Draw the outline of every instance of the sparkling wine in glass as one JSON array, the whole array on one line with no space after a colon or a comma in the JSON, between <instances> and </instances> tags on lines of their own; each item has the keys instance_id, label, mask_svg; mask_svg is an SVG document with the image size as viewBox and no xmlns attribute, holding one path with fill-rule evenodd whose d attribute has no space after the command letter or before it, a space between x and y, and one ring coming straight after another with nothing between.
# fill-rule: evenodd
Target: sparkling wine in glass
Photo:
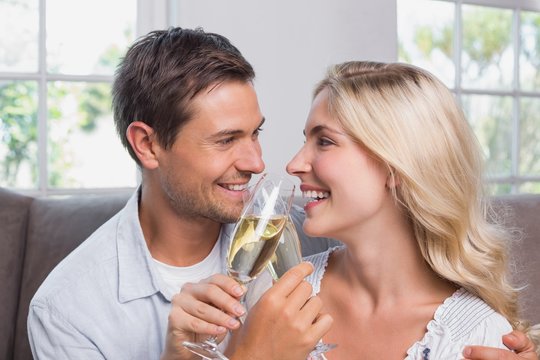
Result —
<instances>
[{"instance_id":1,"label":"sparkling wine in glass","mask_svg":"<svg viewBox=\"0 0 540 360\"><path fill-rule=\"evenodd\" d=\"M263 271L274 254L287 221L294 194L295 185L288 179L265 173L249 193L239 220L236 224L233 233L227 256L227 273L240 284L247 284L253 280ZM217 337L213 336L201 342L183 342L184 346L194 353L206 359L228 359L217 349Z\"/></svg>"},{"instance_id":2,"label":"sparkling wine in glass","mask_svg":"<svg viewBox=\"0 0 540 360\"><path fill-rule=\"evenodd\" d=\"M301 243L298 236L295 226L291 218L289 217L286 223L274 255L268 265L268 269L274 280L278 280L286 272L292 267L298 264L302 261ZM321 354L333 349L338 345L323 343L321 340L310 353L307 359L314 360L324 359Z\"/></svg>"}]
</instances>

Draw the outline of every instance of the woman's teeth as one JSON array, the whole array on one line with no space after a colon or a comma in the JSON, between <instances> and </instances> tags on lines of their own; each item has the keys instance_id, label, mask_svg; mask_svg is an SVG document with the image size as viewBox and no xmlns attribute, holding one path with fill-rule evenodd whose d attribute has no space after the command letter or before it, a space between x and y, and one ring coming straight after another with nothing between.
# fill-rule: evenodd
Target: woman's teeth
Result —
<instances>
[{"instance_id":1,"label":"woman's teeth","mask_svg":"<svg viewBox=\"0 0 540 360\"><path fill-rule=\"evenodd\" d=\"M315 200L319 200L322 199L327 198L331 195L330 194L329 192L315 191L304 191L303 193L303 197L306 198L311 198Z\"/></svg>"}]
</instances>

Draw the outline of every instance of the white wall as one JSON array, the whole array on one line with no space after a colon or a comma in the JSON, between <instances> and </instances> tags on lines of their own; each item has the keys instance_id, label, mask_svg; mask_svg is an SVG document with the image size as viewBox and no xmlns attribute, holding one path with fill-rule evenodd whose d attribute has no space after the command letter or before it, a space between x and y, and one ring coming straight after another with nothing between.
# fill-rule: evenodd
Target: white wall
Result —
<instances>
[{"instance_id":1,"label":"white wall","mask_svg":"<svg viewBox=\"0 0 540 360\"><path fill-rule=\"evenodd\" d=\"M263 1L246 0L173 0L172 25L190 28L201 26L207 31L219 33L229 38L253 65L257 75L255 85L258 93L262 111L267 120L261 138L264 158L268 171L282 172L286 163L296 152L303 142L302 132L310 104L313 86L323 76L328 65L348 60L365 60L396 61L397 54L396 0L363 1L359 0L280 0Z\"/></svg>"}]
</instances>

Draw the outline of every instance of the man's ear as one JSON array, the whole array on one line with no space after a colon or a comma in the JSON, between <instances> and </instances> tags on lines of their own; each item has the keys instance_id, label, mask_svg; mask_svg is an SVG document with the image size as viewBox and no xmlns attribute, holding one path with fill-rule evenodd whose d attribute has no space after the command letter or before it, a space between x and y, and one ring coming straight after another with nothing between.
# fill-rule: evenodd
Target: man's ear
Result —
<instances>
[{"instance_id":1,"label":"man's ear","mask_svg":"<svg viewBox=\"0 0 540 360\"><path fill-rule=\"evenodd\" d=\"M156 140L156 136L153 128L141 121L135 121L130 124L126 131L126 136L133 150L140 162L143 168L154 169L158 167L159 163L156 154L156 147L160 147Z\"/></svg>"}]
</instances>

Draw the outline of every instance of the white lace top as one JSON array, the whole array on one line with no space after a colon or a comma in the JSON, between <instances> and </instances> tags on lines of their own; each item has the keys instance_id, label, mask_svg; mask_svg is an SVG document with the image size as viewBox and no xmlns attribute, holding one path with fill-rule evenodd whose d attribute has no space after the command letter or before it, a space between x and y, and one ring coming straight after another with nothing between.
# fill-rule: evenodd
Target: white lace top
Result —
<instances>
[{"instance_id":1,"label":"white lace top","mask_svg":"<svg viewBox=\"0 0 540 360\"><path fill-rule=\"evenodd\" d=\"M505 348L502 342L502 335L509 333L513 328L503 316L496 312L482 300L464 289L460 288L440 305L436 311L433 318L427 325L427 331L422 339L414 343L407 352L406 360L439 360L462 359L462 350L465 345L481 345L500 348ZM342 247L335 247L325 252L305 258L305 260L313 263L315 270L307 279L312 285L314 294L318 294L323 276L327 266L329 256L332 252Z\"/></svg>"}]
</instances>

